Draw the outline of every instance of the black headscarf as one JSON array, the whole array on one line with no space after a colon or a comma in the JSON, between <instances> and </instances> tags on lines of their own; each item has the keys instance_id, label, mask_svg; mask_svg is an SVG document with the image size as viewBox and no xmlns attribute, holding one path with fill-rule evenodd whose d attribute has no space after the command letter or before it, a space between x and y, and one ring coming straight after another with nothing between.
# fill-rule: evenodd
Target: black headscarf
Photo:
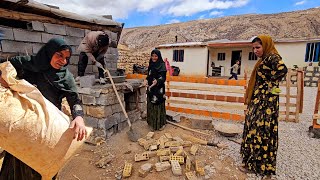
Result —
<instances>
[{"instance_id":1,"label":"black headscarf","mask_svg":"<svg viewBox=\"0 0 320 180\"><path fill-rule=\"evenodd\" d=\"M150 58L149 63L149 67L147 67L153 71L154 71L154 70L159 73L160 72L166 71L166 68L165 63L162 58L161 53L158 49L154 49L153 51L152 49L151 55L152 57L152 54L156 54L158 56L158 60L155 62L152 61L152 58Z\"/></svg>"},{"instance_id":2,"label":"black headscarf","mask_svg":"<svg viewBox=\"0 0 320 180\"><path fill-rule=\"evenodd\" d=\"M71 92L77 92L75 81L72 74L70 72L66 67L69 63L69 57L67 60L67 64L63 67L58 70L53 68L50 63L54 53L67 49L69 49L71 56L72 52L71 47L67 45L63 39L56 38L52 38L54 39L49 40L38 52L35 56L31 56L31 61L32 61L31 65L28 66L31 66L24 69L28 70L29 69L34 72L42 73L44 77L44 78L48 80L50 84L61 90Z\"/></svg>"}]
</instances>

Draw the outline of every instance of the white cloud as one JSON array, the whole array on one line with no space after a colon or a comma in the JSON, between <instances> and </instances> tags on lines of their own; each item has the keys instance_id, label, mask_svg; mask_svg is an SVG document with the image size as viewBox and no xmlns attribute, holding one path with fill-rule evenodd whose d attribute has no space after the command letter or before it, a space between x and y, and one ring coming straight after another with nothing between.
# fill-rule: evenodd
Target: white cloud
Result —
<instances>
[{"instance_id":1,"label":"white cloud","mask_svg":"<svg viewBox=\"0 0 320 180\"><path fill-rule=\"evenodd\" d=\"M167 24L180 23L181 21L177 19L173 19L171 20L166 23Z\"/></svg>"},{"instance_id":2,"label":"white cloud","mask_svg":"<svg viewBox=\"0 0 320 180\"><path fill-rule=\"evenodd\" d=\"M208 15L213 16L219 16L223 14L223 12L221 11L213 11Z\"/></svg>"},{"instance_id":3,"label":"white cloud","mask_svg":"<svg viewBox=\"0 0 320 180\"><path fill-rule=\"evenodd\" d=\"M302 1L296 2L295 5L296 6L302 5L306 3L308 1L304 0Z\"/></svg>"},{"instance_id":4,"label":"white cloud","mask_svg":"<svg viewBox=\"0 0 320 180\"><path fill-rule=\"evenodd\" d=\"M149 12L154 11L159 12L159 16L165 15L182 16L189 16L201 12L216 9L227 9L231 8L240 7L245 5L251 0L161 0L161 2L158 0L95 0L94 2L87 0L36 0L36 1L47 4L58 6L62 9L67 11L74 12L81 15L95 14L100 15L112 15L116 19L124 19L128 17L130 13L137 11L138 12Z\"/></svg>"}]
</instances>

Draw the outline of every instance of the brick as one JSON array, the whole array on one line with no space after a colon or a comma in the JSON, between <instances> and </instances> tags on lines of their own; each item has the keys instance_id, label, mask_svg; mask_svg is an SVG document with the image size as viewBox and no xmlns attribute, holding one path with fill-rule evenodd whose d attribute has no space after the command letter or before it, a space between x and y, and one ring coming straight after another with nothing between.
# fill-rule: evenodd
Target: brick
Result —
<instances>
[{"instance_id":1,"label":"brick","mask_svg":"<svg viewBox=\"0 0 320 180\"><path fill-rule=\"evenodd\" d=\"M179 142L183 142L183 138L182 140L179 136L174 136L176 137L172 137L171 140Z\"/></svg>"},{"instance_id":2,"label":"brick","mask_svg":"<svg viewBox=\"0 0 320 180\"><path fill-rule=\"evenodd\" d=\"M184 150L183 149L179 149L174 155L176 156L180 156L184 154Z\"/></svg>"},{"instance_id":3,"label":"brick","mask_svg":"<svg viewBox=\"0 0 320 180\"><path fill-rule=\"evenodd\" d=\"M132 172L132 164L131 163L127 163L126 161L123 172L123 177L126 177L124 178L129 177L130 177Z\"/></svg>"},{"instance_id":4,"label":"brick","mask_svg":"<svg viewBox=\"0 0 320 180\"><path fill-rule=\"evenodd\" d=\"M25 30L19 29L13 29L13 31L14 37L16 41L31 42L35 42L39 43L42 42L41 39L41 33L37 32L33 32Z\"/></svg>"},{"instance_id":5,"label":"brick","mask_svg":"<svg viewBox=\"0 0 320 180\"><path fill-rule=\"evenodd\" d=\"M146 136L146 138L147 140L152 139L153 135L154 137L154 132L149 132Z\"/></svg>"},{"instance_id":6,"label":"brick","mask_svg":"<svg viewBox=\"0 0 320 180\"><path fill-rule=\"evenodd\" d=\"M13 53L21 53L26 54L26 52L31 53L32 51L32 44L30 43L19 42L7 40L2 40L1 43L2 47L2 51L4 52Z\"/></svg>"},{"instance_id":7,"label":"brick","mask_svg":"<svg viewBox=\"0 0 320 180\"><path fill-rule=\"evenodd\" d=\"M54 38L58 38L63 39L63 36L59 35L45 33L41 33L42 42L45 43L47 43L50 39Z\"/></svg>"},{"instance_id":8,"label":"brick","mask_svg":"<svg viewBox=\"0 0 320 180\"><path fill-rule=\"evenodd\" d=\"M88 75L80 77L80 87L92 87L95 83L95 76L93 75Z\"/></svg>"},{"instance_id":9,"label":"brick","mask_svg":"<svg viewBox=\"0 0 320 180\"><path fill-rule=\"evenodd\" d=\"M198 180L198 179L194 172L186 172L186 176L187 180Z\"/></svg>"},{"instance_id":10,"label":"brick","mask_svg":"<svg viewBox=\"0 0 320 180\"><path fill-rule=\"evenodd\" d=\"M145 164L144 164L140 167L139 172L139 176L142 177L146 177L151 170L152 170L153 166L151 163L147 163Z\"/></svg>"},{"instance_id":11,"label":"brick","mask_svg":"<svg viewBox=\"0 0 320 180\"><path fill-rule=\"evenodd\" d=\"M170 151L173 153L177 152L179 149L183 149L183 146L178 146L174 147L169 147Z\"/></svg>"},{"instance_id":12,"label":"brick","mask_svg":"<svg viewBox=\"0 0 320 180\"><path fill-rule=\"evenodd\" d=\"M65 36L64 38L67 44L70 45L79 45L81 43L82 39L82 38L77 37Z\"/></svg>"},{"instance_id":13,"label":"brick","mask_svg":"<svg viewBox=\"0 0 320 180\"><path fill-rule=\"evenodd\" d=\"M148 153L149 157L150 158L158 156L157 155L157 151L148 151L145 153Z\"/></svg>"},{"instance_id":14,"label":"brick","mask_svg":"<svg viewBox=\"0 0 320 180\"><path fill-rule=\"evenodd\" d=\"M147 144L147 140L143 138L139 138L138 141L138 142L140 146L145 146L143 145Z\"/></svg>"},{"instance_id":15,"label":"brick","mask_svg":"<svg viewBox=\"0 0 320 180\"><path fill-rule=\"evenodd\" d=\"M89 127L97 128L98 127L98 123L99 119L93 117L87 116L85 116L84 119L85 125Z\"/></svg>"},{"instance_id":16,"label":"brick","mask_svg":"<svg viewBox=\"0 0 320 180\"><path fill-rule=\"evenodd\" d=\"M170 141L165 143L165 147L174 147L179 146L182 144L180 142L176 141Z\"/></svg>"},{"instance_id":17,"label":"brick","mask_svg":"<svg viewBox=\"0 0 320 180\"><path fill-rule=\"evenodd\" d=\"M149 160L149 154L145 152L141 154L135 154L135 162L144 161Z\"/></svg>"},{"instance_id":18,"label":"brick","mask_svg":"<svg viewBox=\"0 0 320 180\"><path fill-rule=\"evenodd\" d=\"M158 150L157 151L157 156L167 156L171 154L171 153L170 149L160 149Z\"/></svg>"},{"instance_id":19,"label":"brick","mask_svg":"<svg viewBox=\"0 0 320 180\"><path fill-rule=\"evenodd\" d=\"M191 171L192 166L192 162L190 158L188 156L186 159L186 171Z\"/></svg>"},{"instance_id":20,"label":"brick","mask_svg":"<svg viewBox=\"0 0 320 180\"><path fill-rule=\"evenodd\" d=\"M32 44L32 52L33 54L37 54L38 51L42 48L44 44L34 43L36 44Z\"/></svg>"},{"instance_id":21,"label":"brick","mask_svg":"<svg viewBox=\"0 0 320 180\"><path fill-rule=\"evenodd\" d=\"M176 176L181 176L182 174L182 170L180 165L178 161L174 160L172 162L171 160L171 165L173 174Z\"/></svg>"},{"instance_id":22,"label":"brick","mask_svg":"<svg viewBox=\"0 0 320 180\"><path fill-rule=\"evenodd\" d=\"M199 161L197 160L196 159L195 164L196 173L200 175L200 176L204 176L205 174L204 168L201 166Z\"/></svg>"},{"instance_id":23,"label":"brick","mask_svg":"<svg viewBox=\"0 0 320 180\"><path fill-rule=\"evenodd\" d=\"M69 27L70 26L66 26L66 34L69 36L80 37L84 37L85 35L85 31L84 29Z\"/></svg>"},{"instance_id":24,"label":"brick","mask_svg":"<svg viewBox=\"0 0 320 180\"><path fill-rule=\"evenodd\" d=\"M197 119L191 118L193 119L189 119L191 120L192 128L197 129L213 129L212 120L201 119Z\"/></svg>"},{"instance_id":25,"label":"brick","mask_svg":"<svg viewBox=\"0 0 320 180\"><path fill-rule=\"evenodd\" d=\"M192 146L192 142L190 141L185 141L181 142L181 145L184 147L191 147Z\"/></svg>"},{"instance_id":26,"label":"brick","mask_svg":"<svg viewBox=\"0 0 320 180\"><path fill-rule=\"evenodd\" d=\"M170 161L175 161L175 160L179 162L179 164L184 164L184 157L183 156L179 156L171 155L170 157Z\"/></svg>"},{"instance_id":27,"label":"brick","mask_svg":"<svg viewBox=\"0 0 320 180\"><path fill-rule=\"evenodd\" d=\"M14 40L13 31L13 29L9 27L1 27L0 25L0 30L2 34L3 32L4 37L3 35L2 39L9 40Z\"/></svg>"},{"instance_id":28,"label":"brick","mask_svg":"<svg viewBox=\"0 0 320 180\"><path fill-rule=\"evenodd\" d=\"M160 162L169 161L170 160L170 156L159 156L159 160Z\"/></svg>"},{"instance_id":29,"label":"brick","mask_svg":"<svg viewBox=\"0 0 320 180\"><path fill-rule=\"evenodd\" d=\"M198 145L194 145L190 148L190 152L192 155L196 155L196 153L198 150L199 146Z\"/></svg>"},{"instance_id":30,"label":"brick","mask_svg":"<svg viewBox=\"0 0 320 180\"><path fill-rule=\"evenodd\" d=\"M36 21L32 21L30 25L31 25L31 29L35 31L41 31L41 32L45 31L44 24L42 22Z\"/></svg>"},{"instance_id":31,"label":"brick","mask_svg":"<svg viewBox=\"0 0 320 180\"><path fill-rule=\"evenodd\" d=\"M112 110L111 112L110 107L106 106L87 106L86 110L86 114L93 117L100 118L105 118L111 115L112 115Z\"/></svg>"},{"instance_id":32,"label":"brick","mask_svg":"<svg viewBox=\"0 0 320 180\"><path fill-rule=\"evenodd\" d=\"M144 146L145 150L149 150L149 147L152 145L156 144L156 141L153 139L149 139L151 140L147 140L147 142Z\"/></svg>"},{"instance_id":33,"label":"brick","mask_svg":"<svg viewBox=\"0 0 320 180\"><path fill-rule=\"evenodd\" d=\"M149 151L154 151L158 149L158 146L156 145L152 145L149 147Z\"/></svg>"},{"instance_id":34,"label":"brick","mask_svg":"<svg viewBox=\"0 0 320 180\"><path fill-rule=\"evenodd\" d=\"M85 105L96 105L96 98L94 96L86 95L82 95L82 103Z\"/></svg>"},{"instance_id":35,"label":"brick","mask_svg":"<svg viewBox=\"0 0 320 180\"><path fill-rule=\"evenodd\" d=\"M170 168L171 166L171 164L167 161L163 162L160 162L155 164L156 171L159 172L164 171Z\"/></svg>"},{"instance_id":36,"label":"brick","mask_svg":"<svg viewBox=\"0 0 320 180\"><path fill-rule=\"evenodd\" d=\"M64 25L52 24L48 23L44 23L45 31L49 33L62 35L66 35L66 26Z\"/></svg>"},{"instance_id":37,"label":"brick","mask_svg":"<svg viewBox=\"0 0 320 180\"><path fill-rule=\"evenodd\" d=\"M172 140L173 138L171 134L170 133L166 133L164 134L165 136L168 140Z\"/></svg>"}]
</instances>

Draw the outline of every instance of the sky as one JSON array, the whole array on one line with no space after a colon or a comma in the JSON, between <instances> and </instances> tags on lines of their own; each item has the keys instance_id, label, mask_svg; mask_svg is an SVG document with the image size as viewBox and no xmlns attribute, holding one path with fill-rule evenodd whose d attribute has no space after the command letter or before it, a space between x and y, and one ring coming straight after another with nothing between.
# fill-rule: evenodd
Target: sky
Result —
<instances>
[{"instance_id":1,"label":"sky","mask_svg":"<svg viewBox=\"0 0 320 180\"><path fill-rule=\"evenodd\" d=\"M285 12L320 7L320 0L34 0L43 3L57 6L61 9L83 15L93 14L96 15L112 15L114 20L125 24L124 27L127 28L145 26L150 26L183 22L202 19L216 18L230 16L248 14L267 14Z\"/></svg>"}]
</instances>

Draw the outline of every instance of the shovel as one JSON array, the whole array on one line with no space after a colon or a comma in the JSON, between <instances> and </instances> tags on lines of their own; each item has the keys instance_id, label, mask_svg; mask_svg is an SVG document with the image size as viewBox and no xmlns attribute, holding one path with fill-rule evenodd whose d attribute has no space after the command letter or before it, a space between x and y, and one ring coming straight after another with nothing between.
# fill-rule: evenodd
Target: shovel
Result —
<instances>
[{"instance_id":1,"label":"shovel","mask_svg":"<svg viewBox=\"0 0 320 180\"><path fill-rule=\"evenodd\" d=\"M109 70L104 68L101 63L97 62L94 64L99 68L103 69L105 74L106 72L107 74L109 79L113 87L113 89L116 95L121 107L126 119L130 129L129 130L127 133L129 139L134 142L138 142L136 141L142 136L139 133L133 130L132 125L130 121L124 106L120 98L114 83L110 73Z\"/></svg>"}]
</instances>

